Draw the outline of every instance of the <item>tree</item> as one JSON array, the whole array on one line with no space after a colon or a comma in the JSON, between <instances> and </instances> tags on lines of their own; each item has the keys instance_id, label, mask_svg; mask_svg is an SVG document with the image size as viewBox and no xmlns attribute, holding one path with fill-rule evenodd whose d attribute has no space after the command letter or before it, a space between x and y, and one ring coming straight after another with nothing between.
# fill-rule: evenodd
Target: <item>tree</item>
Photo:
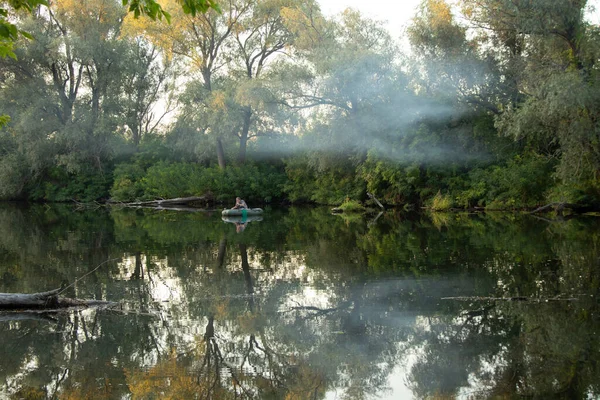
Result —
<instances>
[{"instance_id":1,"label":"tree","mask_svg":"<svg viewBox=\"0 0 600 400\"><path fill-rule=\"evenodd\" d=\"M121 28L125 10L112 0L85 2L65 0L52 5L44 12L22 22L23 29L33 32L38 39L17 48L18 59L1 58L3 80L0 94L14 120L2 133L3 139L10 144L5 147L6 152L4 177L7 184L2 193L3 197L18 197L25 191L35 191L38 198L54 199L85 198L89 200L100 197L108 180L105 170L123 139L122 133L127 122L134 135L134 143L137 144L144 129L149 129L150 109L168 76L169 70L157 66L156 53L147 53L140 43L121 39ZM70 180L70 174L78 177ZM151 70L153 77L147 78Z\"/></svg>"},{"instance_id":2,"label":"tree","mask_svg":"<svg viewBox=\"0 0 600 400\"><path fill-rule=\"evenodd\" d=\"M119 105L123 109L121 114L126 124L127 134L131 134L131 141L137 150L143 138L155 132L160 123L168 113L173 112L174 104L175 79L179 71L175 62L165 56L161 49L140 37L129 40L124 57L124 78L121 85L115 85L114 89L121 93L115 93L115 97L119 99ZM162 109L156 115L155 107L159 101L163 102Z\"/></svg>"},{"instance_id":3,"label":"tree","mask_svg":"<svg viewBox=\"0 0 600 400\"><path fill-rule=\"evenodd\" d=\"M477 40L488 49L486 53L495 61L504 80L512 82L519 95L512 101L502 101L503 114L497 119L497 126L502 133L526 142L535 150L550 157L559 158L558 176L563 182L580 186L593 186L600 170L600 149L596 134L599 128L600 104L598 96L598 75L596 63L600 49L600 31L585 21L584 16L586 1L553 0L549 1L513 2L498 0L489 0L476 3L463 2L463 12L479 34Z\"/></svg>"},{"instance_id":4,"label":"tree","mask_svg":"<svg viewBox=\"0 0 600 400\"><path fill-rule=\"evenodd\" d=\"M503 83L496 64L481 56L479 43L467 39L467 27L458 23L449 4L443 0L426 0L421 3L419 11L408 30L408 35L417 63L412 67L411 75L417 78L414 84L421 95L430 96L452 104L461 103L475 109L496 114L500 114L502 98L513 96L514 89L509 88L510 81Z\"/></svg>"},{"instance_id":5,"label":"tree","mask_svg":"<svg viewBox=\"0 0 600 400\"><path fill-rule=\"evenodd\" d=\"M267 104L269 100L262 89L262 78L268 76L271 63L287 47L292 45L293 36L284 23L283 12L289 8L301 8L302 4L294 2L280 2L232 1L223 5L223 14L209 13L185 20L180 29L171 34L164 32L159 34L172 52L186 60L192 72L197 74L197 78L189 82L182 98L183 104L175 134L189 136L212 137L215 142L218 162L222 169L225 165L223 145L234 140L239 144L237 160L241 163L245 162L248 139L270 134L277 131L275 122L280 117L275 109Z\"/></svg>"},{"instance_id":6,"label":"tree","mask_svg":"<svg viewBox=\"0 0 600 400\"><path fill-rule=\"evenodd\" d=\"M247 0L233 1L221 3L222 12L211 10L202 14L186 15L175 0L164 5L175 17L169 25L155 24L148 20L132 18L128 18L126 29L132 35L143 35L150 41L164 50L167 58L176 57L186 66L192 78L183 97L183 110L176 129L193 131L192 137L210 133L215 141L219 165L224 169L225 163L222 141L228 130L234 128L226 122L231 120L230 116L224 117L222 113L227 111L224 99L225 94L222 85L215 85L215 79L222 79L228 53L229 40L238 22L251 8L253 3Z\"/></svg>"}]
</instances>

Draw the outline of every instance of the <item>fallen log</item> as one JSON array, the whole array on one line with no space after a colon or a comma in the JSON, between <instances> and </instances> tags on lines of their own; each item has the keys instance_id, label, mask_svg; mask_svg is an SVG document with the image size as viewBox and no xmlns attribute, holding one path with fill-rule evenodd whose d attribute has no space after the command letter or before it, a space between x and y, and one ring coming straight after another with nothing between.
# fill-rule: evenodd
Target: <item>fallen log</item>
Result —
<instances>
[{"instance_id":1,"label":"fallen log","mask_svg":"<svg viewBox=\"0 0 600 400\"><path fill-rule=\"evenodd\" d=\"M193 196L195 197L190 197L167 199L162 199L158 200L146 201L134 202L124 203L124 205L129 206L151 206L162 207L172 205L186 205L192 203L208 200L207 196Z\"/></svg>"},{"instance_id":2,"label":"fallen log","mask_svg":"<svg viewBox=\"0 0 600 400\"><path fill-rule=\"evenodd\" d=\"M384 207L379 201L373 194L367 192L368 197L374 201L381 209L385 211L385 209Z\"/></svg>"},{"instance_id":3,"label":"fallen log","mask_svg":"<svg viewBox=\"0 0 600 400\"><path fill-rule=\"evenodd\" d=\"M575 213L579 214L588 212L595 211L594 207L577 204L562 202L554 202L538 208L530 212L529 214L534 214L554 210L559 216L562 215L565 209L568 209Z\"/></svg>"},{"instance_id":4,"label":"fallen log","mask_svg":"<svg viewBox=\"0 0 600 400\"><path fill-rule=\"evenodd\" d=\"M28 309L41 309L45 310L56 309L61 309L73 307L87 307L94 306L111 305L116 303L106 301L96 300L87 300L62 297L60 294L64 289L59 288L49 291L29 294L23 293L0 293L0 309Z\"/></svg>"}]
</instances>

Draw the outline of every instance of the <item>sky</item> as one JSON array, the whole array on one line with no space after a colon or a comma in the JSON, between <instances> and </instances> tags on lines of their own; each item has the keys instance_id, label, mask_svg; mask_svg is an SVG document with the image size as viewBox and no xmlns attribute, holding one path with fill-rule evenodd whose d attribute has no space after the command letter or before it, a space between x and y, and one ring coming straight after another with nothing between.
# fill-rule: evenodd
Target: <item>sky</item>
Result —
<instances>
[{"instance_id":1,"label":"sky","mask_svg":"<svg viewBox=\"0 0 600 400\"><path fill-rule=\"evenodd\" d=\"M328 16L334 15L344 10L349 7L356 9L364 15L377 20L385 21L388 29L393 37L397 39L401 36L404 30L414 16L421 0L318 0L322 10ZM588 9L587 18L591 23L600 24L600 0L587 0Z\"/></svg>"},{"instance_id":2,"label":"sky","mask_svg":"<svg viewBox=\"0 0 600 400\"><path fill-rule=\"evenodd\" d=\"M318 0L324 14L331 16L337 14L350 7L359 11L366 16L378 20L385 21L388 29L394 38L398 39L415 14L418 6L421 0L324 0Z\"/></svg>"}]
</instances>

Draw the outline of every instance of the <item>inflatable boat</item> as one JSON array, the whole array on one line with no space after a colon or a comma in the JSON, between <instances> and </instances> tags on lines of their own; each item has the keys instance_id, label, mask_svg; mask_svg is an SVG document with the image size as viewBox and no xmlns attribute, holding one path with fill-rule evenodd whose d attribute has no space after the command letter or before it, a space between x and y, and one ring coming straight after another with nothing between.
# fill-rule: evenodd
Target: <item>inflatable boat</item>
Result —
<instances>
[{"instance_id":1,"label":"inflatable boat","mask_svg":"<svg viewBox=\"0 0 600 400\"><path fill-rule=\"evenodd\" d=\"M254 208L252 209L225 209L222 211L222 215L225 216L239 216L244 217L251 216L262 215L263 211L261 208Z\"/></svg>"}]
</instances>

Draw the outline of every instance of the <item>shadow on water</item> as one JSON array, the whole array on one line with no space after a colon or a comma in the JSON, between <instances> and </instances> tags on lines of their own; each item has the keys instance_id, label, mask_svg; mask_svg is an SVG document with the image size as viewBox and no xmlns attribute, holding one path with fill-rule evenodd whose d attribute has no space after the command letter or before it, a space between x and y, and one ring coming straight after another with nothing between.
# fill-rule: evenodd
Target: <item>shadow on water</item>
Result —
<instances>
[{"instance_id":1,"label":"shadow on water","mask_svg":"<svg viewBox=\"0 0 600 400\"><path fill-rule=\"evenodd\" d=\"M71 283L108 259L116 258L73 286L71 296L119 301L119 310L87 310L49 315L0 314L0 328L4 345L0 349L1 398L215 398L281 399L368 398L585 398L599 396L598 306L600 229L595 217L549 223L514 214L472 215L462 214L408 215L385 213L374 222L367 218L343 219L323 208L268 210L260 221L223 221L220 214L143 210L100 210L75 212L69 207L0 205L0 292L36 292ZM543 300L497 301L489 297L535 298ZM441 300L445 297L473 297L471 301ZM237 223L246 224L241 235ZM578 301L559 301L568 297Z\"/></svg>"}]
</instances>

